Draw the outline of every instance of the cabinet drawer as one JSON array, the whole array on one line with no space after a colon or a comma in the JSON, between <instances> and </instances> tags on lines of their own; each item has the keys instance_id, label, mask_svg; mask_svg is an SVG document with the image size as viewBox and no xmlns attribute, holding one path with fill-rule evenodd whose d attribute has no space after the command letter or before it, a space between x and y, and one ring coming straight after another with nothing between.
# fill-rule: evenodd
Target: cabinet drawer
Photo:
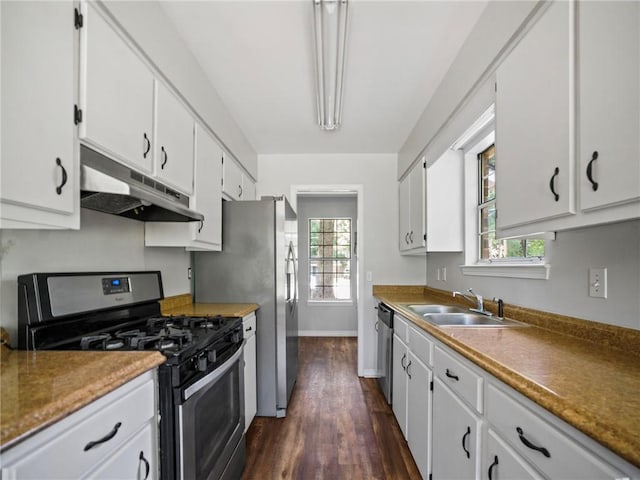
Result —
<instances>
[{"instance_id":1,"label":"cabinet drawer","mask_svg":"<svg viewBox=\"0 0 640 480\"><path fill-rule=\"evenodd\" d=\"M433 364L433 342L427 338L425 334L422 333L416 328L410 325L409 330L409 342L410 350L423 362L427 365L432 366Z\"/></svg>"},{"instance_id":2,"label":"cabinet drawer","mask_svg":"<svg viewBox=\"0 0 640 480\"><path fill-rule=\"evenodd\" d=\"M519 456L492 430L488 429L485 440L485 451L482 468L483 473L481 478L492 478L497 480L506 479L535 480L542 480L542 478L530 465Z\"/></svg>"},{"instance_id":3,"label":"cabinet drawer","mask_svg":"<svg viewBox=\"0 0 640 480\"><path fill-rule=\"evenodd\" d=\"M153 434L153 429L151 423L147 423L143 429L111 455L98 469L90 473L86 478L89 479L119 479L152 480L157 478L157 469L156 458L154 453L155 449Z\"/></svg>"},{"instance_id":4,"label":"cabinet drawer","mask_svg":"<svg viewBox=\"0 0 640 480\"><path fill-rule=\"evenodd\" d=\"M243 334L245 339L249 338L256 334L256 330L257 326L256 321L256 317L255 313L251 313L253 314L248 315L243 318Z\"/></svg>"},{"instance_id":5,"label":"cabinet drawer","mask_svg":"<svg viewBox=\"0 0 640 480\"><path fill-rule=\"evenodd\" d=\"M461 360L455 358L440 348L436 346L434 356L434 371L443 381L447 385L458 394L470 405L479 412L482 413L483 409L482 400L482 394L483 378L464 365Z\"/></svg>"},{"instance_id":6,"label":"cabinet drawer","mask_svg":"<svg viewBox=\"0 0 640 480\"><path fill-rule=\"evenodd\" d=\"M396 312L393 319L394 333L405 343L409 343L409 332L408 321L401 316Z\"/></svg>"},{"instance_id":7,"label":"cabinet drawer","mask_svg":"<svg viewBox=\"0 0 640 480\"><path fill-rule=\"evenodd\" d=\"M155 397L153 380L149 380L131 391L127 391L126 385L91 404L64 420L67 427L50 439L47 430L32 439L38 441L38 436L46 441L20 451L29 451L26 455L14 462L7 458L2 458L5 465L2 470L3 478L37 479L48 478L77 478L99 465L117 448L154 416ZM116 430L112 438L85 451L86 446L111 434ZM119 428L114 427L119 423Z\"/></svg>"},{"instance_id":8,"label":"cabinet drawer","mask_svg":"<svg viewBox=\"0 0 640 480\"><path fill-rule=\"evenodd\" d=\"M574 479L597 478L606 478L610 479L623 478L625 475L611 467L582 446L549 424L542 418L494 386L489 384L487 395L487 419L506 441L513 447L515 451L550 478Z\"/></svg>"}]
</instances>

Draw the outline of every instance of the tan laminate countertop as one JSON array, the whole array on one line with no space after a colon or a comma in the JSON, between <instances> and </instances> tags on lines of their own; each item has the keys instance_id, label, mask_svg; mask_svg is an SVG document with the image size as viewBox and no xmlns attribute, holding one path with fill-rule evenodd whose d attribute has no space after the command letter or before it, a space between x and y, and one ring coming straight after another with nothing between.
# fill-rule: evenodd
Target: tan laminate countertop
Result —
<instances>
[{"instance_id":1,"label":"tan laminate countertop","mask_svg":"<svg viewBox=\"0 0 640 480\"><path fill-rule=\"evenodd\" d=\"M214 303L210 304L206 303L196 303L194 304L184 305L168 309L162 311L163 315L184 315L196 317L201 316L213 316L217 315L239 317L243 317L257 310L258 304L230 304Z\"/></svg>"},{"instance_id":2,"label":"tan laminate countertop","mask_svg":"<svg viewBox=\"0 0 640 480\"><path fill-rule=\"evenodd\" d=\"M7 448L29 435L63 418L143 373L160 365L167 359L158 352L46 351L23 351L2 349L0 356L0 447Z\"/></svg>"},{"instance_id":3,"label":"tan laminate countertop","mask_svg":"<svg viewBox=\"0 0 640 480\"><path fill-rule=\"evenodd\" d=\"M624 351L598 342L598 336L591 341L532 325L521 328L436 327L405 308L408 303L432 303L443 304L443 297L430 295L427 291L423 293L409 288L374 292L374 296L397 311L412 322L516 390L633 464L640 467L640 359L637 347ZM636 333L622 330L636 342ZM517 320L526 320L514 316L506 315ZM590 322L585 322L587 330Z\"/></svg>"},{"instance_id":4,"label":"tan laminate countertop","mask_svg":"<svg viewBox=\"0 0 640 480\"><path fill-rule=\"evenodd\" d=\"M191 294L181 294L164 299L160 302L163 315L184 315L197 317L200 316L214 316L218 315L227 316L243 317L257 310L259 305L251 303L193 303Z\"/></svg>"}]
</instances>

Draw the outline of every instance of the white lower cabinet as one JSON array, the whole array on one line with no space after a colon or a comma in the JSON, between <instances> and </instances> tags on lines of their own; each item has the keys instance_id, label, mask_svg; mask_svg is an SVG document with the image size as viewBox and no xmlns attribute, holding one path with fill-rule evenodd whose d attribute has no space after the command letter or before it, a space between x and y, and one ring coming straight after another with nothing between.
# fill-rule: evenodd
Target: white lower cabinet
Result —
<instances>
[{"instance_id":1,"label":"white lower cabinet","mask_svg":"<svg viewBox=\"0 0 640 480\"><path fill-rule=\"evenodd\" d=\"M530 410L513 396L508 394L506 390L490 384L487 390L487 420L500 435L512 446L513 450L548 478L577 479L623 479L626 475L619 471L579 444L545 420L541 413Z\"/></svg>"},{"instance_id":2,"label":"white lower cabinet","mask_svg":"<svg viewBox=\"0 0 640 480\"><path fill-rule=\"evenodd\" d=\"M398 423L405 438L407 437L407 386L408 378L405 371L408 353L408 348L398 335L394 333L393 340L392 396L392 409Z\"/></svg>"},{"instance_id":3,"label":"white lower cabinet","mask_svg":"<svg viewBox=\"0 0 640 480\"><path fill-rule=\"evenodd\" d=\"M640 480L640 470L505 384L396 313L394 319L392 408L422 476L433 480L447 480L486 479L491 480L534 479L629 479Z\"/></svg>"},{"instance_id":4,"label":"white lower cabinet","mask_svg":"<svg viewBox=\"0 0 640 480\"><path fill-rule=\"evenodd\" d=\"M40 432L2 453L1 458L1 476L3 480L21 479L72 478L110 479L114 478L153 479L158 477L157 382L156 369L138 377Z\"/></svg>"},{"instance_id":5,"label":"white lower cabinet","mask_svg":"<svg viewBox=\"0 0 640 480\"><path fill-rule=\"evenodd\" d=\"M423 478L428 478L430 468L430 452L429 448L431 437L431 396L430 387L432 380L432 372L413 352L409 351L406 373L408 378L407 399L407 441L411 452Z\"/></svg>"},{"instance_id":6,"label":"white lower cabinet","mask_svg":"<svg viewBox=\"0 0 640 480\"><path fill-rule=\"evenodd\" d=\"M484 439L481 472L480 478L491 480L507 480L511 479L528 480L542 480L541 476L506 444L492 429L488 428Z\"/></svg>"},{"instance_id":7,"label":"white lower cabinet","mask_svg":"<svg viewBox=\"0 0 640 480\"><path fill-rule=\"evenodd\" d=\"M394 319L394 326L395 332L393 341L392 408L422 477L427 478L430 470L431 414L431 392L432 372L430 368L432 342L412 327L408 327L406 323L396 315Z\"/></svg>"},{"instance_id":8,"label":"white lower cabinet","mask_svg":"<svg viewBox=\"0 0 640 480\"><path fill-rule=\"evenodd\" d=\"M257 326L255 313L251 313L243 318L243 324L244 338L246 342L244 346L244 363L245 367L244 374L245 429L246 432L257 412L257 371L256 342Z\"/></svg>"},{"instance_id":9,"label":"white lower cabinet","mask_svg":"<svg viewBox=\"0 0 640 480\"><path fill-rule=\"evenodd\" d=\"M434 378L433 406L433 450L432 473L434 479L472 479L477 478L479 469L479 457L481 419L454 393L438 377Z\"/></svg>"},{"instance_id":10,"label":"white lower cabinet","mask_svg":"<svg viewBox=\"0 0 640 480\"><path fill-rule=\"evenodd\" d=\"M144 480L156 477L152 473L157 467L154 462L154 457L149 449L154 445L153 436L153 429L148 423L141 431L110 456L109 459L96 470L90 473L86 478L123 479Z\"/></svg>"}]
</instances>

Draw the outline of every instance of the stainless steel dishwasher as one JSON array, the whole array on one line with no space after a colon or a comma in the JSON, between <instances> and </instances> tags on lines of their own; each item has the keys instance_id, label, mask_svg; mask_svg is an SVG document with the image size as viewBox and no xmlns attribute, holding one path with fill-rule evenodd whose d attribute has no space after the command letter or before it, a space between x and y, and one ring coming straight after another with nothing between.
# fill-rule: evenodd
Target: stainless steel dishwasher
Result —
<instances>
[{"instance_id":1,"label":"stainless steel dishwasher","mask_svg":"<svg viewBox=\"0 0 640 480\"><path fill-rule=\"evenodd\" d=\"M378 333L377 366L381 376L377 378L379 385L388 403L392 404L392 376L393 346L393 311L383 303L379 303L377 307L378 312L377 315L376 329Z\"/></svg>"}]
</instances>

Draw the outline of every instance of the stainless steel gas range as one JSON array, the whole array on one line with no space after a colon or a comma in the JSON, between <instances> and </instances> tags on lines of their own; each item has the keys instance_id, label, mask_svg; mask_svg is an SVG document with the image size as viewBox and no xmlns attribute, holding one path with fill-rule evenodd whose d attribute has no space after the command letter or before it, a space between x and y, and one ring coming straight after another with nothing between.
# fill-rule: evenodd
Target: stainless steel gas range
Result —
<instances>
[{"instance_id":1,"label":"stainless steel gas range","mask_svg":"<svg viewBox=\"0 0 640 480\"><path fill-rule=\"evenodd\" d=\"M34 350L158 350L168 359L159 369L160 461L162 479L239 479L245 462L243 367L243 335L241 318L208 317L200 318L161 316L159 300L164 298L160 272L139 272L77 273L38 273L19 276L18 281L19 348Z\"/></svg>"}]
</instances>

